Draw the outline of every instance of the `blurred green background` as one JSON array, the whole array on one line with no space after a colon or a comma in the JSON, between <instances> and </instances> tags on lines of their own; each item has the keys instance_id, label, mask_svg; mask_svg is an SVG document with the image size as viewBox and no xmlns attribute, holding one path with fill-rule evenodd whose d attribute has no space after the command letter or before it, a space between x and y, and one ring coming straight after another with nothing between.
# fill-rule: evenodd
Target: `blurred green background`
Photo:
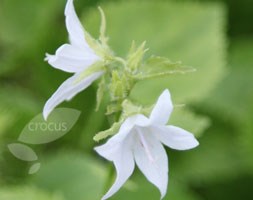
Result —
<instances>
[{"instance_id":1,"label":"blurred green background","mask_svg":"<svg viewBox=\"0 0 253 200\"><path fill-rule=\"evenodd\" d=\"M252 13L253 1L249 0L200 1L130 0L113 1L103 0L76 0L75 5L77 12L85 27L92 35L98 36L100 17L96 6L101 5L107 17L109 43L118 55L125 56L133 39L139 44L145 39L150 50L147 55L153 54L167 57L174 61L181 60L185 64L196 68L198 72L184 75L176 75L168 78L156 79L138 83L130 96L144 105L152 103L165 87L170 88L175 104L186 104L185 108L176 108L170 123L181 126L195 133L200 142L200 146L194 150L183 152L167 149L170 161L170 181L166 200L235 200L240 199L253 200L253 73L253 11ZM67 33L63 15L65 0L0 0L0 200L85 200L98 200L109 187L108 180L110 165L93 152L93 148L96 144L92 139L95 133L108 128L108 122L104 115L105 105L96 113L95 110L96 84L75 97L71 102L63 103L61 107L75 108L82 111L81 117L71 131L61 139L45 145L30 145L38 154L41 168L35 175L28 175L27 171L33 163L19 160L9 152L7 145L16 142L24 126L36 115L41 112L45 102L56 89L70 74L55 70L43 61L46 52L53 53L59 46L67 41ZM159 200L159 193L137 169L133 176L112 199L119 200L136 199Z\"/></svg>"}]
</instances>

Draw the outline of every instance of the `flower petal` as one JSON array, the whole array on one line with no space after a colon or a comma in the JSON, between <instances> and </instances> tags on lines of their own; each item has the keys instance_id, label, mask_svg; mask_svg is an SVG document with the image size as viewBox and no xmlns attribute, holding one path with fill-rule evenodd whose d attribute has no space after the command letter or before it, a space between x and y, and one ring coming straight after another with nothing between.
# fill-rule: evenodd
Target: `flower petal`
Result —
<instances>
[{"instance_id":1,"label":"flower petal","mask_svg":"<svg viewBox=\"0 0 253 200\"><path fill-rule=\"evenodd\" d=\"M131 150L132 138L128 136L125 140L120 143L116 145L111 146L111 144L110 140L104 145L95 148L95 149L100 155L113 162L115 166L117 173L117 177L114 183L107 193L103 196L102 200L108 199L118 191L132 174L134 170L134 160L133 155Z\"/></svg>"},{"instance_id":2,"label":"flower petal","mask_svg":"<svg viewBox=\"0 0 253 200\"><path fill-rule=\"evenodd\" d=\"M160 191L161 195L162 199L165 195L167 191L168 179L168 159L165 151L163 146L162 145L152 134L148 128L141 129L137 128L136 131L136 142L134 148L134 157L137 164L139 168L149 181L155 185Z\"/></svg>"},{"instance_id":3,"label":"flower petal","mask_svg":"<svg viewBox=\"0 0 253 200\"><path fill-rule=\"evenodd\" d=\"M171 102L171 97L170 93L168 89L167 89L163 91L163 92L159 97L156 103L156 104L153 109L150 116L150 120L155 124L165 125L168 121L171 113L172 113L173 107L172 100Z\"/></svg>"},{"instance_id":4,"label":"flower petal","mask_svg":"<svg viewBox=\"0 0 253 200\"><path fill-rule=\"evenodd\" d=\"M75 46L67 44L65 44L60 47L57 50L55 55L51 55L47 54L45 59L49 64L55 68L68 72L74 73L82 71L97 61L101 59L89 50L90 49L85 50Z\"/></svg>"},{"instance_id":5,"label":"flower petal","mask_svg":"<svg viewBox=\"0 0 253 200\"><path fill-rule=\"evenodd\" d=\"M185 130L175 126L173 126L169 125L171 126L166 126L154 127L153 130L154 131L157 138L164 144L173 149L180 150L185 150L194 148L199 145L199 143L195 138L193 134Z\"/></svg>"},{"instance_id":6,"label":"flower petal","mask_svg":"<svg viewBox=\"0 0 253 200\"><path fill-rule=\"evenodd\" d=\"M130 117L129 116L126 120L127 123L134 125L133 126L135 125L143 127L149 126L150 124L150 120L145 116L141 114L137 114L135 115L134 115Z\"/></svg>"},{"instance_id":7,"label":"flower petal","mask_svg":"<svg viewBox=\"0 0 253 200\"><path fill-rule=\"evenodd\" d=\"M113 161L112 154L112 153L114 150L116 148L125 141L127 137L131 137L130 136L132 129L135 125L136 121L139 121L139 124L142 119L143 115L134 115L134 116L127 118L122 124L118 132L112 137L103 145L95 148L96 151L102 156L108 160Z\"/></svg>"},{"instance_id":8,"label":"flower petal","mask_svg":"<svg viewBox=\"0 0 253 200\"><path fill-rule=\"evenodd\" d=\"M140 126L145 126L149 125L149 119L144 116L144 115L139 114L127 118L122 124L118 132L111 138L110 138L106 144L108 147L108 149L112 148L116 145L124 141L125 139L130 133L132 129L135 125ZM108 158L106 159L110 160L110 158L103 154L102 156ZM108 155L109 157L110 153L108 153Z\"/></svg>"},{"instance_id":9,"label":"flower petal","mask_svg":"<svg viewBox=\"0 0 253 200\"><path fill-rule=\"evenodd\" d=\"M94 148L95 151L103 157L110 161L113 161L115 156L113 155L117 152L121 145L124 141L126 137L130 134L130 131L126 129L124 130L120 130L119 133L118 133L107 141L105 144Z\"/></svg>"},{"instance_id":10,"label":"flower petal","mask_svg":"<svg viewBox=\"0 0 253 200\"><path fill-rule=\"evenodd\" d=\"M79 82L75 84L76 78L80 76L79 75L78 73L66 80L57 90L50 98L46 103L43 110L43 115L46 120L48 116L55 107L61 103L66 100L70 100L72 98L77 94L88 87L91 83L100 77L100 76L105 72L101 71L92 74Z\"/></svg>"},{"instance_id":11,"label":"flower petal","mask_svg":"<svg viewBox=\"0 0 253 200\"><path fill-rule=\"evenodd\" d=\"M85 41L85 36L84 29L81 23L78 18L74 8L73 1L74 0L68 0L65 8L66 24L67 29L69 34L70 43L76 46L89 48L89 46L86 40Z\"/></svg>"}]
</instances>

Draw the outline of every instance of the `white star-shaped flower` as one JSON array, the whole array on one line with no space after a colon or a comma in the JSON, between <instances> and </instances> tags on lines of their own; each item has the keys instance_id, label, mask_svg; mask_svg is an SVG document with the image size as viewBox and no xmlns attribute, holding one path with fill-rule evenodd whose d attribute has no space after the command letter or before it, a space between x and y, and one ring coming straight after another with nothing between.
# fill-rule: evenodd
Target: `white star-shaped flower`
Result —
<instances>
[{"instance_id":1,"label":"white star-shaped flower","mask_svg":"<svg viewBox=\"0 0 253 200\"><path fill-rule=\"evenodd\" d=\"M106 144L95 148L98 153L106 159L114 163L117 173L117 177L114 184L107 193L103 196L102 200L107 199L117 192L132 174L136 163L139 168L149 181L159 189L161 194L161 198L163 198L167 192L168 178L168 160L166 152L162 144L163 144L173 149L180 150L187 150L195 147L199 144L193 135L185 130L175 126L170 125L166 125L173 109L173 107L169 91L165 90L160 96L149 117L139 114L127 118L121 126L119 132L114 136L108 140Z\"/></svg>"},{"instance_id":2,"label":"white star-shaped flower","mask_svg":"<svg viewBox=\"0 0 253 200\"><path fill-rule=\"evenodd\" d=\"M85 33L83 28L78 18L73 5L73 0L68 0L66 6L65 11L66 21L66 25L69 36L70 44L64 44L57 49L55 55L51 55L47 54L45 59L49 64L55 68L62 70L66 72L74 73L75 74L64 82L62 84L46 103L44 107L43 113L45 120L53 109L58 105L64 101L72 98L78 93L85 89L103 74L103 70L97 71L82 79L78 80L83 73L91 66L95 63L102 60L94 51L87 42L85 38Z\"/></svg>"}]
</instances>

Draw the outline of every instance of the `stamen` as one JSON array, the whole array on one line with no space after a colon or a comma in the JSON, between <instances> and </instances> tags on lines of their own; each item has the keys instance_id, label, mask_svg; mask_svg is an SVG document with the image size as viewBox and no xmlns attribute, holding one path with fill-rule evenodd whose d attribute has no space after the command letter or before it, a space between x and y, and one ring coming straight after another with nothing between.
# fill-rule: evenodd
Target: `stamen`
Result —
<instances>
[{"instance_id":1,"label":"stamen","mask_svg":"<svg viewBox=\"0 0 253 200\"><path fill-rule=\"evenodd\" d=\"M138 127L137 129L137 133L138 133L141 144L143 147L148 157L151 162L154 162L155 160L152 155L150 151L149 146L145 138L141 132L142 131L139 131Z\"/></svg>"}]
</instances>

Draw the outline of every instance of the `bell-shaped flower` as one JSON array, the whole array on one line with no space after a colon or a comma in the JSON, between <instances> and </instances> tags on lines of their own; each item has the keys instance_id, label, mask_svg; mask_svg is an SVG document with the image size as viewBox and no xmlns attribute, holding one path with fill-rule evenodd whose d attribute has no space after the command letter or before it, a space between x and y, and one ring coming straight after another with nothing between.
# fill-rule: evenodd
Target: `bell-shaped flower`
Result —
<instances>
[{"instance_id":1,"label":"bell-shaped flower","mask_svg":"<svg viewBox=\"0 0 253 200\"><path fill-rule=\"evenodd\" d=\"M44 107L43 113L45 120L51 112L55 107L61 103L66 100L68 101L78 93L85 89L90 85L104 73L103 70L94 70L93 69L94 73L90 73L86 76L80 80L79 80L82 75L88 70L93 71L90 69L95 63L103 61L102 60L89 45L85 37L85 31L82 26L78 18L73 5L73 0L68 0L65 9L66 25L69 36L70 44L64 44L57 49L55 55L51 55L47 54L45 60L53 67L62 70L66 72L74 73L75 74L64 82L62 84L46 103Z\"/></svg>"},{"instance_id":2,"label":"bell-shaped flower","mask_svg":"<svg viewBox=\"0 0 253 200\"><path fill-rule=\"evenodd\" d=\"M160 96L149 117L147 117L141 114L137 114L126 119L121 126L118 133L108 140L105 144L95 148L98 154L99 154L106 159L114 163L117 173L116 179L113 185L103 197L103 200L107 199L117 192L132 174L136 163L140 170L152 184L154 184L160 191L162 199L167 192L168 178L168 160L166 152L163 146L163 144L173 149L180 150L185 150L194 148L199 144L193 134L181 128L171 125L166 125L172 112L173 107L169 91L165 90Z\"/></svg>"}]
</instances>

